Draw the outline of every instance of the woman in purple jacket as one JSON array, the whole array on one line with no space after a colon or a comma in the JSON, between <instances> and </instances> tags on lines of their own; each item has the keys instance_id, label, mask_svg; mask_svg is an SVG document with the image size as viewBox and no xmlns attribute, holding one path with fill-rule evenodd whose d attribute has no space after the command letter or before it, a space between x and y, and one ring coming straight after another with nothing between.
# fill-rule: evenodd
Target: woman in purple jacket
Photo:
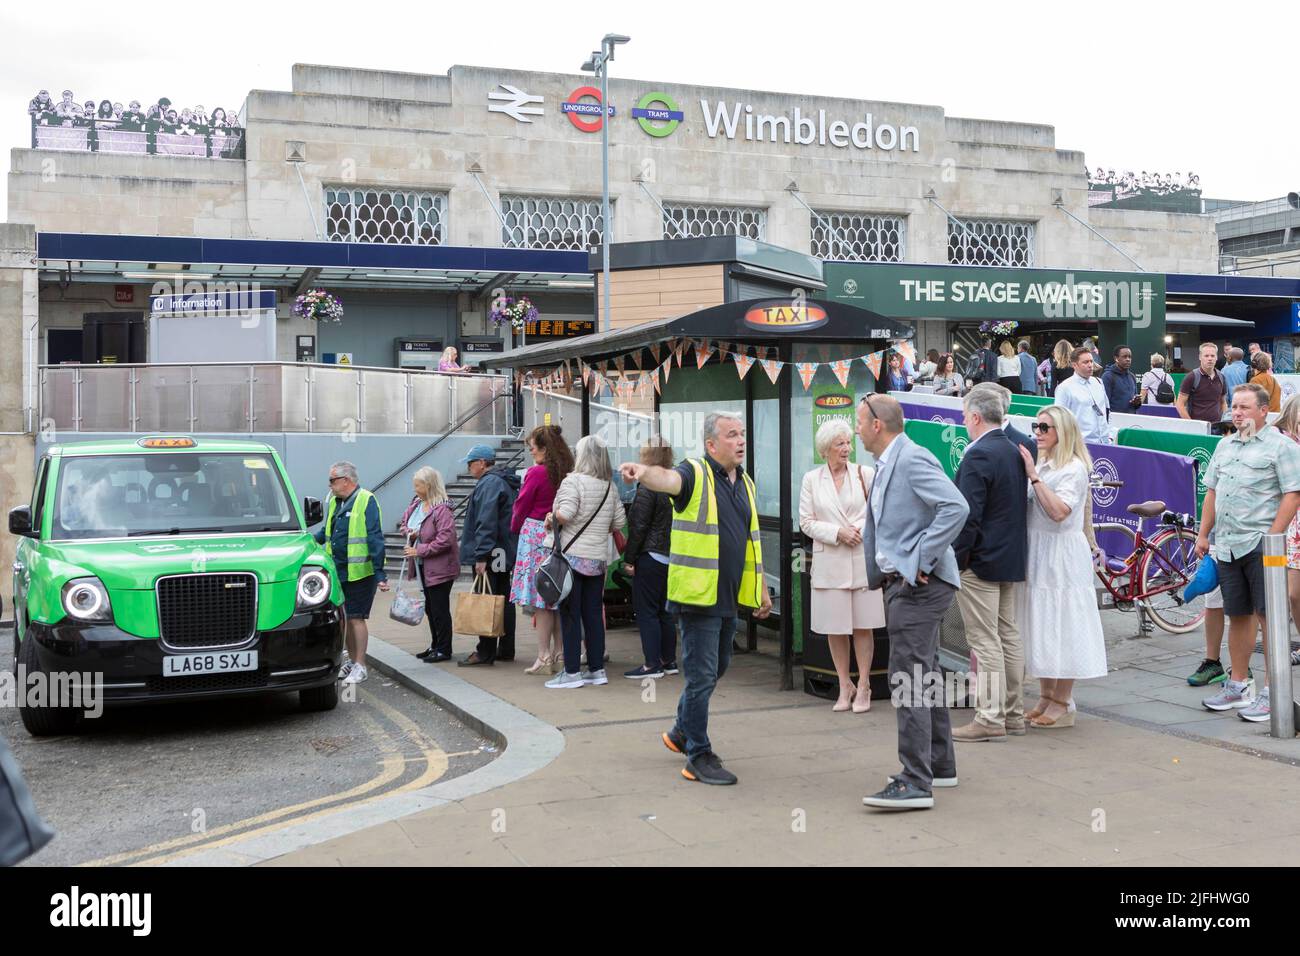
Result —
<instances>
[{"instance_id":1,"label":"woman in purple jacket","mask_svg":"<svg viewBox=\"0 0 1300 956\"><path fill-rule=\"evenodd\" d=\"M403 515L400 527L408 535L408 543L403 552L406 557L415 559L421 574L432 641L430 648L416 656L430 663L439 663L450 659L452 650L452 619L450 611L450 594L453 583L460 573L459 546L456 533L455 519L449 504L443 480L435 469L425 466L417 470L413 477L414 498Z\"/></svg>"}]
</instances>

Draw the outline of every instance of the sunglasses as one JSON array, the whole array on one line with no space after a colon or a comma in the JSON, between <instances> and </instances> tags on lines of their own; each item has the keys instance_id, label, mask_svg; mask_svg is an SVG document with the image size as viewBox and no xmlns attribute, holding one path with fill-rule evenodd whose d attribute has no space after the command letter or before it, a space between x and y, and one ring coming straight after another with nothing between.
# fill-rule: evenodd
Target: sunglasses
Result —
<instances>
[{"instance_id":1,"label":"sunglasses","mask_svg":"<svg viewBox=\"0 0 1300 956\"><path fill-rule=\"evenodd\" d=\"M332 484L339 480L344 480L345 476L331 476L329 479L329 483Z\"/></svg>"},{"instance_id":2,"label":"sunglasses","mask_svg":"<svg viewBox=\"0 0 1300 956\"><path fill-rule=\"evenodd\" d=\"M1031 430L1036 433L1045 434L1054 428L1054 425L1047 423L1035 422L1030 425Z\"/></svg>"}]
</instances>

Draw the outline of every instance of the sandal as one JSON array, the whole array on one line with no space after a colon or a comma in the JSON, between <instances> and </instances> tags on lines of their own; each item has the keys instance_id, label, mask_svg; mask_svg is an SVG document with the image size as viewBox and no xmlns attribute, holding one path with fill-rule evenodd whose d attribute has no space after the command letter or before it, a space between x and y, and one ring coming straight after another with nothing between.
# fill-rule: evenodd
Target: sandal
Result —
<instances>
[{"instance_id":1,"label":"sandal","mask_svg":"<svg viewBox=\"0 0 1300 956\"><path fill-rule=\"evenodd\" d=\"M1074 727L1076 711L1072 701L1061 701L1052 699L1052 702L1066 707L1066 712L1055 718L1049 719L1040 715L1028 721L1032 726L1042 729L1061 729Z\"/></svg>"},{"instance_id":2,"label":"sandal","mask_svg":"<svg viewBox=\"0 0 1300 956\"><path fill-rule=\"evenodd\" d=\"M540 656L538 656L530 667L524 668L524 673L529 674L534 674L538 673L549 664L548 660Z\"/></svg>"},{"instance_id":3,"label":"sandal","mask_svg":"<svg viewBox=\"0 0 1300 956\"><path fill-rule=\"evenodd\" d=\"M869 685L866 690L865 699L860 692L856 694L852 704L852 709L853 713L864 713L870 711L871 705L871 691Z\"/></svg>"},{"instance_id":4,"label":"sandal","mask_svg":"<svg viewBox=\"0 0 1300 956\"><path fill-rule=\"evenodd\" d=\"M1025 720L1031 720L1042 715L1047 709L1048 698L1041 696L1038 702L1033 709L1025 714Z\"/></svg>"}]
</instances>

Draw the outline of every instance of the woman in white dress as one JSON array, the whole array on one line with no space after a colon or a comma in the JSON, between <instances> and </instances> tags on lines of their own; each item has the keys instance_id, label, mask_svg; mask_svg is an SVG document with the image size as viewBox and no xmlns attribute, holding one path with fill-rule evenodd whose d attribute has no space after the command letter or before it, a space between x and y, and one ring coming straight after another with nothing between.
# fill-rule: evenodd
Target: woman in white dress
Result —
<instances>
[{"instance_id":1,"label":"woman in white dress","mask_svg":"<svg viewBox=\"0 0 1300 956\"><path fill-rule=\"evenodd\" d=\"M826 635L840 685L840 694L833 711L867 712L871 705L870 674L874 648L873 628L886 625L881 590L868 588L862 533L874 469L849 462L853 449L853 431L844 418L832 418L821 425L814 438L817 451L826 464L804 474L800 495L800 527L812 540L810 630ZM850 640L856 655L860 677L855 688L851 675Z\"/></svg>"},{"instance_id":2,"label":"woman in white dress","mask_svg":"<svg viewBox=\"0 0 1300 956\"><path fill-rule=\"evenodd\" d=\"M1041 728L1073 727L1076 712L1071 693L1076 680L1106 676L1107 668L1103 631L1094 593L1092 555L1084 529L1085 513L1091 506L1089 479L1093 466L1074 415L1059 405L1042 408L1033 426L1039 451L1037 464L1026 449L1020 448L1029 480L1028 547L1028 574L1018 596L1017 618L1024 643L1026 675L1039 679L1040 701L1026 716L1033 726Z\"/></svg>"}]
</instances>

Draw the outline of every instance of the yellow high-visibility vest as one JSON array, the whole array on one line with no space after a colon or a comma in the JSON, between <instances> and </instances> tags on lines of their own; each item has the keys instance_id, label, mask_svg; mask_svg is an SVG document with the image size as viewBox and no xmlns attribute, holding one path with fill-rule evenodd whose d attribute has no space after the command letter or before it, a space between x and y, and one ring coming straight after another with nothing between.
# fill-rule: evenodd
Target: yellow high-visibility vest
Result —
<instances>
[{"instance_id":1,"label":"yellow high-visibility vest","mask_svg":"<svg viewBox=\"0 0 1300 956\"><path fill-rule=\"evenodd\" d=\"M668 579L668 600L678 604L711 607L717 603L720 547L716 491L713 470L705 459L690 459L694 475L692 493L685 509L679 513L674 509L671 531ZM742 473L751 509L749 536L737 600L739 605L752 608L761 607L765 587L755 490L751 477Z\"/></svg>"},{"instance_id":2,"label":"yellow high-visibility vest","mask_svg":"<svg viewBox=\"0 0 1300 956\"><path fill-rule=\"evenodd\" d=\"M347 544L347 574L346 578L349 582L359 580L374 574L374 567L369 554L366 521L366 514L369 502L373 499L372 492L358 488L349 518ZM326 543L332 542L332 530L334 517L339 499L331 495L329 502L325 526ZM380 522L382 528L382 516Z\"/></svg>"}]
</instances>

